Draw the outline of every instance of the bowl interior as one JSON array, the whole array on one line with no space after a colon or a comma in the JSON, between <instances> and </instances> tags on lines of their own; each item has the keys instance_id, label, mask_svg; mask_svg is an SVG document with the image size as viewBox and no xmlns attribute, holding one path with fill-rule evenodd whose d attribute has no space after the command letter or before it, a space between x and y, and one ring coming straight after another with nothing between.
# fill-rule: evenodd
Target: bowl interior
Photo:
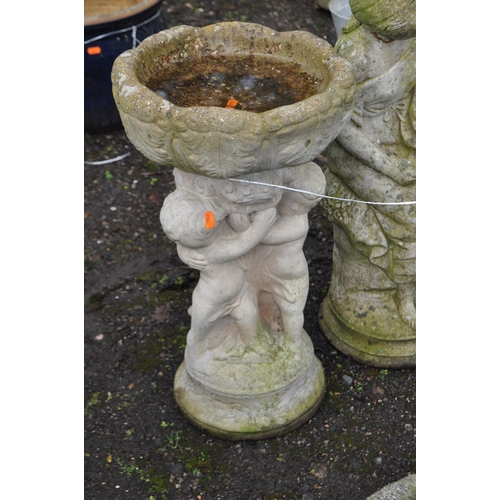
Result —
<instances>
[{"instance_id":1,"label":"bowl interior","mask_svg":"<svg viewBox=\"0 0 500 500\"><path fill-rule=\"evenodd\" d=\"M264 54L248 54L244 55L210 55L202 57L192 57L185 61L167 63L150 78L144 79L143 84L177 106L185 107L204 106L228 107L253 112L263 112L277 107L294 104L320 92L323 77L309 74L299 63Z\"/></svg>"},{"instance_id":2,"label":"bowl interior","mask_svg":"<svg viewBox=\"0 0 500 500\"><path fill-rule=\"evenodd\" d=\"M331 57L331 47L322 40L302 32L279 33L258 25L247 23L223 23L203 28L178 27L159 34L143 43L144 50L140 52L141 65L137 67L137 77L143 85L177 106L184 107L207 106L226 107L231 99L232 108L255 112L263 112L274 108L297 103L326 90L331 79L331 74L323 61Z\"/></svg>"}]
</instances>

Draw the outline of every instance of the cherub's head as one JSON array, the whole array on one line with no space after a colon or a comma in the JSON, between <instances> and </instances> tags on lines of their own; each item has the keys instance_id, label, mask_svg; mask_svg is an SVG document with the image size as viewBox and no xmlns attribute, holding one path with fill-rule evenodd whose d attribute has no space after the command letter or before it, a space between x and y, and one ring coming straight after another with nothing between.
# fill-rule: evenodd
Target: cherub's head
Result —
<instances>
[{"instance_id":1,"label":"cherub's head","mask_svg":"<svg viewBox=\"0 0 500 500\"><path fill-rule=\"evenodd\" d=\"M188 248L199 248L207 246L212 243L215 234L217 223L225 217L209 198L203 196L184 189L178 189L166 197L160 213L160 222L165 233L172 241Z\"/></svg>"},{"instance_id":2,"label":"cherub's head","mask_svg":"<svg viewBox=\"0 0 500 500\"><path fill-rule=\"evenodd\" d=\"M283 215L300 215L309 212L319 202L320 197L311 193L324 194L326 187L326 180L321 168L313 162L292 169L296 178L287 186L298 191L286 190L285 189L280 203L278 206L279 212Z\"/></svg>"}]
</instances>

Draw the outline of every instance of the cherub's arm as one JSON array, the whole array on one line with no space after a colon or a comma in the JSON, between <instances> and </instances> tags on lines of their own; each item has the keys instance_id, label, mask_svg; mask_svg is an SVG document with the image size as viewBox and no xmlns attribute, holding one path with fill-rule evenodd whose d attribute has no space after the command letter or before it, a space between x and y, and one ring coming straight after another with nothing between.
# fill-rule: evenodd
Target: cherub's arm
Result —
<instances>
[{"instance_id":1,"label":"cherub's arm","mask_svg":"<svg viewBox=\"0 0 500 500\"><path fill-rule=\"evenodd\" d=\"M204 255L208 263L219 264L227 262L244 255L250 250L260 243L266 236L276 220L276 208L270 208L255 213L251 225L244 231L240 232L236 232L229 228L220 234L209 247L197 249L199 253Z\"/></svg>"},{"instance_id":2,"label":"cherub's arm","mask_svg":"<svg viewBox=\"0 0 500 500\"><path fill-rule=\"evenodd\" d=\"M295 241L307 236L307 234L309 227L307 213L293 216L284 216L278 219L267 235L262 241L263 244L270 245L278 245Z\"/></svg>"},{"instance_id":3,"label":"cherub's arm","mask_svg":"<svg viewBox=\"0 0 500 500\"><path fill-rule=\"evenodd\" d=\"M208 263L208 262L204 254L202 252L206 249L195 249L189 248L179 244L177 244L177 250L179 258L186 264L191 267L200 270L204 270Z\"/></svg>"},{"instance_id":4,"label":"cherub's arm","mask_svg":"<svg viewBox=\"0 0 500 500\"><path fill-rule=\"evenodd\" d=\"M357 125L350 121L343 129L337 137L336 142L347 152L380 173L389 177L401 185L408 185L416 179L415 166L411 161L390 155L368 138Z\"/></svg>"}]
</instances>

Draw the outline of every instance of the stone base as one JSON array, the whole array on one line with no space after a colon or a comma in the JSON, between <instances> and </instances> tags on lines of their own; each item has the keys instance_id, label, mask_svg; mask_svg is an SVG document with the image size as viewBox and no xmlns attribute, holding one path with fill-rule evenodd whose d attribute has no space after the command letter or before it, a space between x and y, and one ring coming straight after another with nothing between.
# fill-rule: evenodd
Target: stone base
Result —
<instances>
[{"instance_id":1,"label":"stone base","mask_svg":"<svg viewBox=\"0 0 500 500\"><path fill-rule=\"evenodd\" d=\"M320 361L315 357L309 337L303 331L303 339L311 348L304 350L304 358L297 364L298 370L294 377L285 377L280 385L276 384L278 378L272 376L283 372L283 361L281 353L286 353L288 349L280 349L272 360L260 364L252 364L250 377L242 365L232 375L235 389L232 393L227 390L227 379L225 384L221 383L222 390L217 390L213 384L206 385L200 377L191 376L185 360L177 371L174 383L174 392L176 401L184 415L197 427L217 437L232 440L254 440L279 436L296 428L310 419L317 410L323 398L325 387L324 373ZM249 388L245 391L240 390L244 383ZM270 382L266 391L266 382Z\"/></svg>"},{"instance_id":2,"label":"stone base","mask_svg":"<svg viewBox=\"0 0 500 500\"><path fill-rule=\"evenodd\" d=\"M366 499L367 500L416 500L416 474L410 474L408 476L389 484Z\"/></svg>"},{"instance_id":3,"label":"stone base","mask_svg":"<svg viewBox=\"0 0 500 500\"><path fill-rule=\"evenodd\" d=\"M320 327L325 335L336 348L345 354L362 363L376 367L385 368L393 368L414 367L416 363L416 339L381 339L361 333L346 326L336 315L327 296L320 307L319 320Z\"/></svg>"}]
</instances>

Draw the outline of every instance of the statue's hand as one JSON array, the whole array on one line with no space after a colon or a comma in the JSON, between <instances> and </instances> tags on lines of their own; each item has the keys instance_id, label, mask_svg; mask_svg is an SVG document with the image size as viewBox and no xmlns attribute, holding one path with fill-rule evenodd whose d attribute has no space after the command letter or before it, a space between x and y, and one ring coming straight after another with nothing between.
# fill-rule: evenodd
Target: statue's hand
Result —
<instances>
[{"instance_id":1,"label":"statue's hand","mask_svg":"<svg viewBox=\"0 0 500 500\"><path fill-rule=\"evenodd\" d=\"M249 216L245 214L234 213L227 216L227 220L230 226L234 231L238 232L242 232L247 230L250 226L250 221Z\"/></svg>"},{"instance_id":2,"label":"statue's hand","mask_svg":"<svg viewBox=\"0 0 500 500\"><path fill-rule=\"evenodd\" d=\"M187 248L180 245L178 245L177 250L178 250L178 254L181 260L190 267L201 271L205 269L208 264L208 262L205 256L196 250Z\"/></svg>"},{"instance_id":3,"label":"statue's hand","mask_svg":"<svg viewBox=\"0 0 500 500\"><path fill-rule=\"evenodd\" d=\"M275 207L270 208L256 212L254 214L252 225L257 228L265 229L266 232L272 227L276 220L276 215L277 213Z\"/></svg>"},{"instance_id":4,"label":"statue's hand","mask_svg":"<svg viewBox=\"0 0 500 500\"><path fill-rule=\"evenodd\" d=\"M186 262L187 265L193 268L201 271L205 269L208 263L207 259L202 255L200 254L195 255L191 255L189 259Z\"/></svg>"},{"instance_id":5,"label":"statue's hand","mask_svg":"<svg viewBox=\"0 0 500 500\"><path fill-rule=\"evenodd\" d=\"M391 178L399 184L405 186L415 182L416 178L416 171L415 164L410 161L405 159L399 158L394 161L393 166L389 175Z\"/></svg>"}]
</instances>

